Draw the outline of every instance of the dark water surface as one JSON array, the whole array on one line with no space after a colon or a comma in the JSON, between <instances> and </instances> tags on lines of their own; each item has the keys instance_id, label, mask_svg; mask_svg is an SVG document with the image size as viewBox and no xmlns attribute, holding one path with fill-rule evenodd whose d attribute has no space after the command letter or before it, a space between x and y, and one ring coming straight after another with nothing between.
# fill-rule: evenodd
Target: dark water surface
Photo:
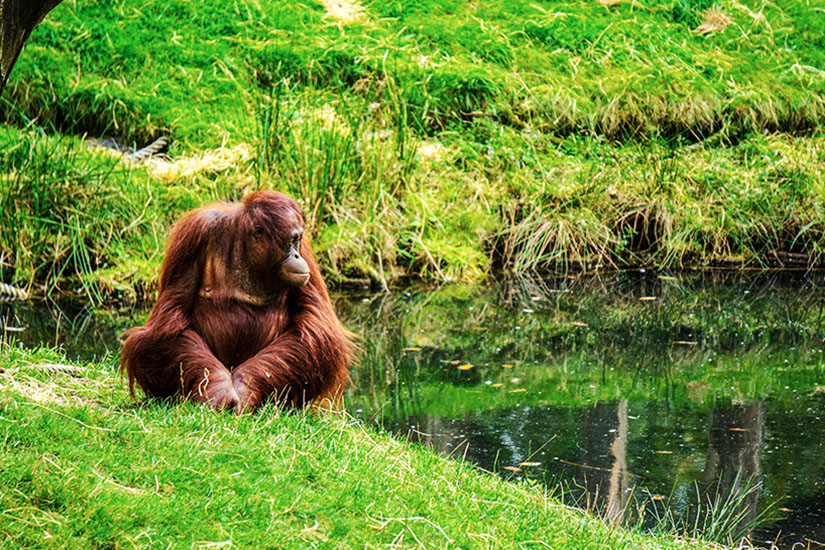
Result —
<instances>
[{"instance_id":1,"label":"dark water surface","mask_svg":"<svg viewBox=\"0 0 825 550\"><path fill-rule=\"evenodd\" d=\"M708 536L726 540L719 532L748 535L756 546L825 548L825 286L822 273L703 274L673 275L625 273L598 279L558 280L515 279L481 288L455 286L393 294L336 297L336 308L346 325L363 336L363 358L347 394L347 409L356 416L507 477L522 477L545 484L564 498L617 520L685 526L700 526ZM0 323L4 335L29 345L62 345L72 360L117 355L117 334L145 318L145 313L101 311L79 306L0 304Z\"/></svg>"}]
</instances>

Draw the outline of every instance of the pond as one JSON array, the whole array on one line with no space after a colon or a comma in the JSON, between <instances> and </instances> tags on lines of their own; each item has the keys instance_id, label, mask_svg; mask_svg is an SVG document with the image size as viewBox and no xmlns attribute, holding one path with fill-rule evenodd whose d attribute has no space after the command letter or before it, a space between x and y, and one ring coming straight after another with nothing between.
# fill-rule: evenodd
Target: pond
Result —
<instances>
[{"instance_id":1,"label":"pond","mask_svg":"<svg viewBox=\"0 0 825 550\"><path fill-rule=\"evenodd\" d=\"M726 273L663 274L628 272L597 278L557 279L511 279L482 287L451 286L389 294L336 296L336 308L347 327L363 335L361 364L353 371L345 402L352 415L506 477L541 483L561 498L619 521L674 528L724 540L727 534L749 534L755 546L825 548L825 287L822 273ZM0 323L10 335L28 345L62 345L70 358L112 357L118 353L117 334L145 318L145 312L96 310L83 306L38 305L0 305Z\"/></svg>"}]
</instances>

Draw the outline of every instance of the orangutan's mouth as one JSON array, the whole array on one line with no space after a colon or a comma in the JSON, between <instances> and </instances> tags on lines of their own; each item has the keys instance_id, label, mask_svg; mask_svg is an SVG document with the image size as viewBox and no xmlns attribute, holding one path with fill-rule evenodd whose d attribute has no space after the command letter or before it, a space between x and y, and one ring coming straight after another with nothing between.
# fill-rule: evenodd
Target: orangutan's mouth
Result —
<instances>
[{"instance_id":1,"label":"orangutan's mouth","mask_svg":"<svg viewBox=\"0 0 825 550\"><path fill-rule=\"evenodd\" d=\"M295 284L302 286L306 284L310 277L310 271L286 271L287 275L293 280Z\"/></svg>"}]
</instances>

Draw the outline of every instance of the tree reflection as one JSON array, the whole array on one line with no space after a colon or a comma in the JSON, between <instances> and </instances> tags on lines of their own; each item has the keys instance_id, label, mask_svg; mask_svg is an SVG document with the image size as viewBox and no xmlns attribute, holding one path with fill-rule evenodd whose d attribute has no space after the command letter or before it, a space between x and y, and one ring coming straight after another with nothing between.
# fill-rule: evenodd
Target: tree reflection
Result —
<instances>
[{"instance_id":1,"label":"tree reflection","mask_svg":"<svg viewBox=\"0 0 825 550\"><path fill-rule=\"evenodd\" d=\"M690 512L691 522L711 536L716 531L726 532L732 540L747 537L759 518L758 504L761 494L761 451L763 446L766 409L765 402L759 401L749 404L718 407L711 411L709 419L707 456L704 471L699 484L699 502Z\"/></svg>"},{"instance_id":2,"label":"tree reflection","mask_svg":"<svg viewBox=\"0 0 825 550\"><path fill-rule=\"evenodd\" d=\"M604 516L614 523L620 523L624 518L632 491L627 464L628 415L628 401L623 399L612 403L601 403L583 411L580 461L583 471L588 509L604 510Z\"/></svg>"}]
</instances>

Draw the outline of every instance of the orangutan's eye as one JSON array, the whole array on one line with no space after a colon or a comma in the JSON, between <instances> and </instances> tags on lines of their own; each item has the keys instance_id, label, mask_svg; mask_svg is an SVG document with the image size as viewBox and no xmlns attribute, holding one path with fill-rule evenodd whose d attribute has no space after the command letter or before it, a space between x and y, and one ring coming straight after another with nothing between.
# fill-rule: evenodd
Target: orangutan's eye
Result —
<instances>
[{"instance_id":1,"label":"orangutan's eye","mask_svg":"<svg viewBox=\"0 0 825 550\"><path fill-rule=\"evenodd\" d=\"M263 229L259 226L257 226L253 231L253 236L256 241L260 241L263 237Z\"/></svg>"}]
</instances>

